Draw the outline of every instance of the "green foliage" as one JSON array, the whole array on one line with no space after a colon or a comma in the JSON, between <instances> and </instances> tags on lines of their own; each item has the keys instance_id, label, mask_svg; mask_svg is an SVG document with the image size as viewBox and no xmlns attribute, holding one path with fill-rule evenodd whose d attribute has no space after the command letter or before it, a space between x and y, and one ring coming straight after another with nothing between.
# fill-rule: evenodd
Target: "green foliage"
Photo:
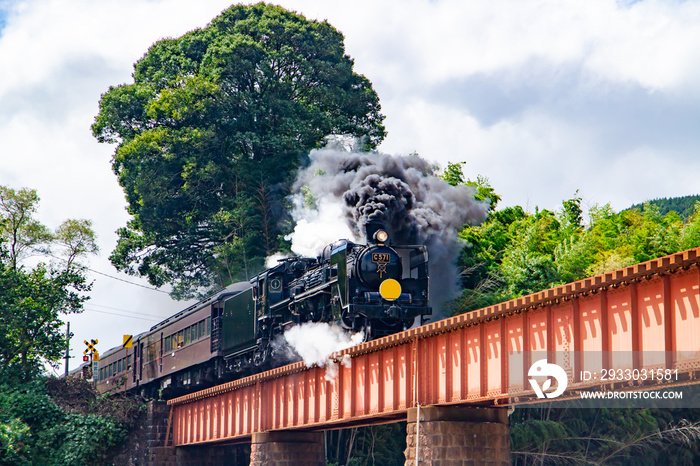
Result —
<instances>
[{"instance_id":1,"label":"green foliage","mask_svg":"<svg viewBox=\"0 0 700 466\"><path fill-rule=\"evenodd\" d=\"M23 442L23 436L25 440L29 433L29 427L18 419L11 419L6 423L0 422L0 465L21 465L30 464L27 459L28 449L27 445Z\"/></svg>"},{"instance_id":2,"label":"green foliage","mask_svg":"<svg viewBox=\"0 0 700 466\"><path fill-rule=\"evenodd\" d=\"M556 404L544 403L535 408L517 408L510 418L512 461L515 465L565 464L601 464L654 465L671 460L671 464L696 464L697 452L697 442L700 437L700 426L681 419L694 412L673 413L669 410L635 409L571 409L557 408ZM668 421L673 418L682 420Z\"/></svg>"},{"instance_id":3,"label":"green foliage","mask_svg":"<svg viewBox=\"0 0 700 466\"><path fill-rule=\"evenodd\" d=\"M447 166L441 176L442 179L452 186L457 186L465 183L465 181L462 166L466 164L466 162L454 163L448 162Z\"/></svg>"},{"instance_id":4,"label":"green foliage","mask_svg":"<svg viewBox=\"0 0 700 466\"><path fill-rule=\"evenodd\" d=\"M0 185L0 380L6 383L19 383L30 380L42 370L44 363L55 363L61 356L65 343L60 314L82 312L82 303L88 298L81 293L91 290L85 279L74 262L86 254L96 252L95 237L88 220L67 220L53 233L34 218L39 200L35 190L24 188L17 190ZM59 246L67 258L61 269L40 263L32 269L25 268L21 260L32 253L46 251L52 246Z\"/></svg>"},{"instance_id":5,"label":"green foliage","mask_svg":"<svg viewBox=\"0 0 700 466\"><path fill-rule=\"evenodd\" d=\"M329 466L337 465L358 466L380 465L385 466L403 465L405 461L404 451L406 447L406 422L398 422L391 424L345 429L326 432L326 459Z\"/></svg>"},{"instance_id":6,"label":"green foliage","mask_svg":"<svg viewBox=\"0 0 700 466\"><path fill-rule=\"evenodd\" d=\"M27 273L22 269L17 270L0 263L0 379L6 382L15 381L26 381L41 371L43 362L55 362L59 360L65 347L65 340L60 314L81 312L82 304L87 298L79 293L89 291L90 285L86 284L83 276L70 270L57 272L48 270L41 264Z\"/></svg>"},{"instance_id":7,"label":"green foliage","mask_svg":"<svg viewBox=\"0 0 700 466\"><path fill-rule=\"evenodd\" d=\"M83 465L102 461L110 448L122 442L126 436L126 430L112 419L92 414L80 415L67 413L62 424L54 426L47 434L49 440L55 439L61 446L52 454L57 457L55 464L60 465Z\"/></svg>"},{"instance_id":8,"label":"green foliage","mask_svg":"<svg viewBox=\"0 0 700 466\"><path fill-rule=\"evenodd\" d=\"M81 257L88 254L97 254L99 249L96 243L96 235L92 229L92 221L83 219L70 219L63 222L57 229L54 236L54 243L60 246L63 250L66 260L66 268L69 269L76 260Z\"/></svg>"},{"instance_id":9,"label":"green foliage","mask_svg":"<svg viewBox=\"0 0 700 466\"><path fill-rule=\"evenodd\" d=\"M658 198L639 204L635 204L627 210L638 210L642 212L644 211L646 205L653 205L657 207L662 216L672 211L676 212L682 219L688 219L693 213L695 209L695 205L700 199L700 195L691 195L672 198Z\"/></svg>"},{"instance_id":10,"label":"green foliage","mask_svg":"<svg viewBox=\"0 0 700 466\"><path fill-rule=\"evenodd\" d=\"M488 178L478 175L476 181L469 180L464 178L462 167L466 162L454 163L449 162L441 177L452 186L465 185L474 189L475 193L474 198L478 201L487 201L489 204L489 212L494 211L501 198L491 186Z\"/></svg>"},{"instance_id":11,"label":"green foliage","mask_svg":"<svg viewBox=\"0 0 700 466\"><path fill-rule=\"evenodd\" d=\"M700 202L693 213L685 222L675 211L663 215L655 205L647 205L643 212L631 209L616 214L609 205L592 207L588 213L589 223L584 225L580 197L576 196L563 202L561 211L555 212L545 210L527 213L520 207L510 207L492 213L483 225L466 227L459 235L467 243L458 260L463 271L462 278L464 291L461 297L453 303L453 313L464 312L613 270L700 245Z\"/></svg>"},{"instance_id":12,"label":"green foliage","mask_svg":"<svg viewBox=\"0 0 700 466\"><path fill-rule=\"evenodd\" d=\"M12 268L17 269L20 265L21 260L36 250L42 251L46 250L46 246L54 237L48 228L37 221L34 216L38 208L39 199L35 190L24 188L17 190L0 185L0 242L4 242L5 252Z\"/></svg>"},{"instance_id":13,"label":"green foliage","mask_svg":"<svg viewBox=\"0 0 700 466\"><path fill-rule=\"evenodd\" d=\"M345 134L359 138L366 150L373 148L386 136L378 98L367 78L353 72L353 61L345 54L342 34L325 22L309 21L280 7L261 3L249 6L233 5L205 27L175 39L163 39L152 46L144 57L135 64L134 83L112 87L100 99L100 109L92 129L99 142L117 143L112 166L125 192L133 220L117 232L120 240L110 259L118 269L147 278L156 286L175 282L177 297L187 297L196 289L212 285L222 286L253 273L264 257L279 248L286 210L285 199L293 175L310 149L321 147L330 134Z\"/></svg>"},{"instance_id":14,"label":"green foliage","mask_svg":"<svg viewBox=\"0 0 700 466\"><path fill-rule=\"evenodd\" d=\"M51 380L37 380L17 386L0 385L0 465L18 465L31 464L71 466L90 464L105 464L108 452L124 440L127 432L127 425L114 416L102 414L104 402L100 402L86 382L77 379L69 383L65 380L58 384L65 388L75 383L86 385L82 391L88 393L88 397L79 401L83 404L82 409L68 410L59 406L49 395L45 384Z\"/></svg>"}]
</instances>

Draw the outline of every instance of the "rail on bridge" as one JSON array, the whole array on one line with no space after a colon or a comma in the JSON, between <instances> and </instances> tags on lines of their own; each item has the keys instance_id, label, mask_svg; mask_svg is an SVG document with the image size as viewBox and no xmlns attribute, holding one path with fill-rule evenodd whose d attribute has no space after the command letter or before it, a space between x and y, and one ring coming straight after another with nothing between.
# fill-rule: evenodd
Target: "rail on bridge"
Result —
<instances>
[{"instance_id":1,"label":"rail on bridge","mask_svg":"<svg viewBox=\"0 0 700 466\"><path fill-rule=\"evenodd\" d=\"M415 406L440 405L477 405L495 406L536 400L527 371L541 357L565 369L569 382L564 398L591 387L614 386L622 390L648 390L659 385L658 377L619 380L605 376L613 371L672 373L674 378L662 386L695 383L700 373L700 247L632 266L457 316L366 343L333 354L329 366L306 368L303 363L293 364L168 401L171 407L174 446L242 440L258 433L279 430L324 430L351 425L366 425L404 419L408 410Z\"/></svg>"}]
</instances>

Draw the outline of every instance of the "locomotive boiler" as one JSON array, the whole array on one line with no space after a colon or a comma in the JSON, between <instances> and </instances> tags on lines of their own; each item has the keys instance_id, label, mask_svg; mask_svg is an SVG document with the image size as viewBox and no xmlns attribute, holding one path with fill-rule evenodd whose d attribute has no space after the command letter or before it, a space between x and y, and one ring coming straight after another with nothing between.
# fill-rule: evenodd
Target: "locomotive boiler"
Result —
<instances>
[{"instance_id":1,"label":"locomotive boiler","mask_svg":"<svg viewBox=\"0 0 700 466\"><path fill-rule=\"evenodd\" d=\"M363 332L366 339L377 338L409 328L415 323L422 324L431 311L428 292L428 255L424 245L394 245L389 235L381 225L369 223L366 227L367 244L359 244L343 239L327 246L317 258L294 257L285 259L247 282L235 283L221 292L174 315L134 338L133 350L116 348L105 352L94 375L99 392L138 390L142 395L153 396L159 391L166 398L219 383L273 367L276 362L274 341L290 327L308 322L336 323L351 332Z\"/></svg>"}]
</instances>

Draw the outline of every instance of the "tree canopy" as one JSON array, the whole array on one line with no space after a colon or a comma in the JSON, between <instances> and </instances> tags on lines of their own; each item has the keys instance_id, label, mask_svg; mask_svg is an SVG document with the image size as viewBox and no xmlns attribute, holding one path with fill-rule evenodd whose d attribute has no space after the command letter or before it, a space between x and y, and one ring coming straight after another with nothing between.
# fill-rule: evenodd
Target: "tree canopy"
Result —
<instances>
[{"instance_id":1,"label":"tree canopy","mask_svg":"<svg viewBox=\"0 0 700 466\"><path fill-rule=\"evenodd\" d=\"M59 360L65 348L65 338L62 327L61 315L82 311L82 303L88 298L83 294L91 289L76 262L86 254L96 252L95 237L89 220L66 220L54 233L35 218L39 200L35 190L25 188L18 190L0 185L0 379L6 382L27 381L41 371L44 363L54 363ZM29 255L46 252L57 246L66 258L61 264L49 265L41 263L32 268L27 268L22 262Z\"/></svg>"},{"instance_id":2,"label":"tree canopy","mask_svg":"<svg viewBox=\"0 0 700 466\"><path fill-rule=\"evenodd\" d=\"M617 213L608 205L591 207L587 213L590 222L584 225L581 198L576 196L563 202L559 211L539 210L529 213L519 206L509 207L493 212L482 225L465 227L460 234L467 244L457 261L462 269L463 295L454 303L454 312L464 312L613 270L700 245L700 202L696 205L694 213L685 221L673 210L663 216L655 204L645 204L644 211L630 209Z\"/></svg>"},{"instance_id":3,"label":"tree canopy","mask_svg":"<svg viewBox=\"0 0 700 466\"><path fill-rule=\"evenodd\" d=\"M153 285L176 284L175 295L188 295L191 290L214 283L221 285L248 273L268 254L279 249L286 190L293 174L310 149L322 146L327 135L344 134L360 138L366 150L376 147L385 135L379 100L368 79L353 71L353 60L345 54L343 35L326 22L309 21L280 7L260 3L252 6L234 5L206 26L176 39L165 39L155 43L135 65L134 83L112 87L102 96L92 132L99 141L117 144L112 165L125 192L133 220L118 231L120 240L110 259L118 269L147 277Z\"/></svg>"},{"instance_id":4,"label":"tree canopy","mask_svg":"<svg viewBox=\"0 0 700 466\"><path fill-rule=\"evenodd\" d=\"M630 209L636 209L643 212L646 205L654 205L658 208L660 213L664 215L674 210L682 219L687 220L692 215L696 202L700 201L700 195L688 195L686 196L667 198L665 197L651 200L631 206Z\"/></svg>"}]
</instances>

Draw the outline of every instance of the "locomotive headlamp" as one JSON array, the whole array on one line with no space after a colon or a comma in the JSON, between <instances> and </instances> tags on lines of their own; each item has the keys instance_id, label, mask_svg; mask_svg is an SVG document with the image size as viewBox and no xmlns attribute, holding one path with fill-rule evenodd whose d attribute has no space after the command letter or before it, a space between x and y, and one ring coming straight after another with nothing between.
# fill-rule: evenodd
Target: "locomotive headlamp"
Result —
<instances>
[{"instance_id":1,"label":"locomotive headlamp","mask_svg":"<svg viewBox=\"0 0 700 466\"><path fill-rule=\"evenodd\" d=\"M383 243L387 241L388 237L388 233L386 231L382 230L378 230L374 235L374 237L375 241L379 243Z\"/></svg>"}]
</instances>

